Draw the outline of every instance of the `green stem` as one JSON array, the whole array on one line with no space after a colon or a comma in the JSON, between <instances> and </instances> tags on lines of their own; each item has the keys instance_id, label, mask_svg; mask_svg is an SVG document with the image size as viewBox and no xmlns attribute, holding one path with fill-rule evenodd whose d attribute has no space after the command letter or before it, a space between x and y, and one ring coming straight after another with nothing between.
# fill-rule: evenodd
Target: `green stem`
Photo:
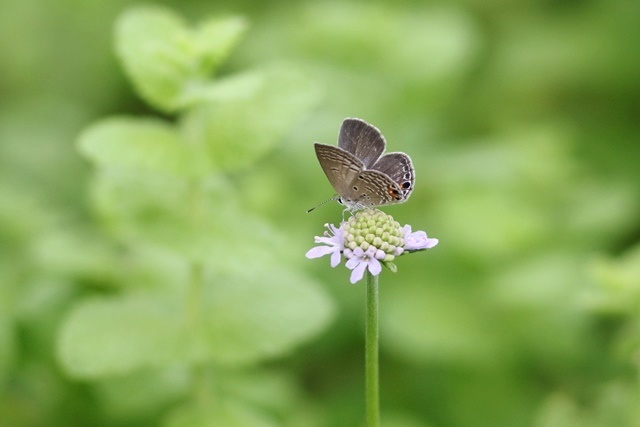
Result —
<instances>
[{"instance_id":1,"label":"green stem","mask_svg":"<svg viewBox=\"0 0 640 427\"><path fill-rule=\"evenodd\" d=\"M189 264L189 282L187 291L186 310L190 329L192 333L197 333L200 322L201 312L201 305L204 277L204 266L202 261L198 258L191 258ZM193 230L200 230L202 222L203 194L201 181L193 180L189 183L188 200L190 211L190 225Z\"/></svg>"},{"instance_id":2,"label":"green stem","mask_svg":"<svg viewBox=\"0 0 640 427\"><path fill-rule=\"evenodd\" d=\"M190 267L190 280L187 292L187 304L186 308L187 312L188 330L195 341L200 331L200 327L202 314L202 296L204 280L204 268L202 263L197 261L192 261ZM193 381L193 396L198 403L205 406L209 400L209 392L206 367L202 362L194 362L191 366L191 370Z\"/></svg>"},{"instance_id":3,"label":"green stem","mask_svg":"<svg viewBox=\"0 0 640 427\"><path fill-rule=\"evenodd\" d=\"M198 258L191 259L189 267L189 281L186 300L186 312L189 332L195 341L198 341L198 336L200 332L200 326L202 322L202 302L204 283L204 263ZM206 405L209 399L209 392L206 366L201 362L194 362L191 367L193 379L193 390L194 398L202 405ZM196 229L200 228L202 221L202 213L203 195L201 182L194 181L190 184L189 198L192 227Z\"/></svg>"},{"instance_id":4,"label":"green stem","mask_svg":"<svg viewBox=\"0 0 640 427\"><path fill-rule=\"evenodd\" d=\"M366 427L380 427L379 393L379 324L378 317L379 307L378 276L374 276L367 269L366 276L366 323L365 346L365 393L366 415Z\"/></svg>"},{"instance_id":5,"label":"green stem","mask_svg":"<svg viewBox=\"0 0 640 427\"><path fill-rule=\"evenodd\" d=\"M192 261L190 267L190 281L188 289L187 304L187 312L190 330L193 333L197 332L200 323L203 286L204 272L202 263L197 261Z\"/></svg>"}]
</instances>

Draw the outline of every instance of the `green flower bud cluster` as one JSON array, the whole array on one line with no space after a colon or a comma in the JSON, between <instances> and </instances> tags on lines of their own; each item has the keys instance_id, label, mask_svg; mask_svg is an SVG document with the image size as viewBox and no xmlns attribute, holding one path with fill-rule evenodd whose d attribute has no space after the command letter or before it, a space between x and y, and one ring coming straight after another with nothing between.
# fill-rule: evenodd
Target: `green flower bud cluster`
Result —
<instances>
[{"instance_id":1,"label":"green flower bud cluster","mask_svg":"<svg viewBox=\"0 0 640 427\"><path fill-rule=\"evenodd\" d=\"M372 246L384 252L386 256L381 260L387 262L392 261L403 252L404 243L403 234L403 230L399 223L393 219L393 217L377 210L364 210L356 213L349 218L343 225L345 247L353 251L359 246L365 252Z\"/></svg>"}]
</instances>

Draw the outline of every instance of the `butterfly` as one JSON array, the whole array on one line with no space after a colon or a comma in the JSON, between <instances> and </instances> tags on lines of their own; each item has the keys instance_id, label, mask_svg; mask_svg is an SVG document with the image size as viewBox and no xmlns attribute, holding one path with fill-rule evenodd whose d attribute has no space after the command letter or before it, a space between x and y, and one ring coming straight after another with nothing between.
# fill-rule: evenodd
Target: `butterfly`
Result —
<instances>
[{"instance_id":1,"label":"butterfly","mask_svg":"<svg viewBox=\"0 0 640 427\"><path fill-rule=\"evenodd\" d=\"M385 138L376 127L360 119L347 117L342 123L338 138L338 146L315 143L315 152L321 167L337 194L333 199L346 206L347 210L352 211L384 205L402 203L408 199L414 189L415 173L411 159L407 154L400 152L384 153L386 146Z\"/></svg>"}]
</instances>

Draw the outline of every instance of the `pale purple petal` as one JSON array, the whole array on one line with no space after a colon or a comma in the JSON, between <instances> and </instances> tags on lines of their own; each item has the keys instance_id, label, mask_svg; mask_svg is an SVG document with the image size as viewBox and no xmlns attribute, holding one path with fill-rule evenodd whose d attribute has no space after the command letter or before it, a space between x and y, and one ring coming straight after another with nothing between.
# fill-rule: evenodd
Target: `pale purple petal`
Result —
<instances>
[{"instance_id":1,"label":"pale purple petal","mask_svg":"<svg viewBox=\"0 0 640 427\"><path fill-rule=\"evenodd\" d=\"M324 232L324 236L315 236L315 242L327 246L320 246L312 248L306 253L306 257L311 259L320 257L326 255L331 254L331 266L334 267L340 263L341 257L340 253L344 248L344 241L343 230L334 226L329 224L325 224L326 229Z\"/></svg>"},{"instance_id":2,"label":"pale purple petal","mask_svg":"<svg viewBox=\"0 0 640 427\"><path fill-rule=\"evenodd\" d=\"M317 258L335 252L335 248L334 247L324 246L320 246L312 248L311 248L306 254L305 256L310 259Z\"/></svg>"},{"instance_id":3,"label":"pale purple petal","mask_svg":"<svg viewBox=\"0 0 640 427\"><path fill-rule=\"evenodd\" d=\"M354 257L354 254L352 250L348 248L346 248L343 253L347 259L350 259Z\"/></svg>"},{"instance_id":4,"label":"pale purple petal","mask_svg":"<svg viewBox=\"0 0 640 427\"><path fill-rule=\"evenodd\" d=\"M381 250L377 250L375 254L375 258L379 260L381 260L385 258L386 254L385 252Z\"/></svg>"},{"instance_id":5,"label":"pale purple petal","mask_svg":"<svg viewBox=\"0 0 640 427\"><path fill-rule=\"evenodd\" d=\"M424 231L418 231L411 233L405 234L404 238L405 242L404 249L407 250L413 250L428 249L433 247L438 244L438 239L430 239ZM405 226L405 230L408 227L410 226Z\"/></svg>"},{"instance_id":6,"label":"pale purple petal","mask_svg":"<svg viewBox=\"0 0 640 427\"><path fill-rule=\"evenodd\" d=\"M361 261L352 271L352 273L350 279L351 283L354 284L363 278L364 272L367 266L366 262Z\"/></svg>"},{"instance_id":7,"label":"pale purple petal","mask_svg":"<svg viewBox=\"0 0 640 427\"><path fill-rule=\"evenodd\" d=\"M428 238L427 240L426 249L429 249L435 246L439 243L439 239L435 238Z\"/></svg>"},{"instance_id":8,"label":"pale purple petal","mask_svg":"<svg viewBox=\"0 0 640 427\"><path fill-rule=\"evenodd\" d=\"M361 258L364 254L365 253L362 249L362 248L358 246L353 251L353 256L357 258Z\"/></svg>"},{"instance_id":9,"label":"pale purple petal","mask_svg":"<svg viewBox=\"0 0 640 427\"><path fill-rule=\"evenodd\" d=\"M381 263L377 259L373 258L368 261L368 267L369 271L372 275L377 276L382 271L382 267Z\"/></svg>"},{"instance_id":10,"label":"pale purple petal","mask_svg":"<svg viewBox=\"0 0 640 427\"><path fill-rule=\"evenodd\" d=\"M395 251L394 252L394 256L398 256L402 255L403 251L404 253L404 248L402 247L397 247Z\"/></svg>"},{"instance_id":11,"label":"pale purple petal","mask_svg":"<svg viewBox=\"0 0 640 427\"><path fill-rule=\"evenodd\" d=\"M361 263L362 261L360 258L356 257L352 257L345 264L347 268L352 269L353 269Z\"/></svg>"},{"instance_id":12,"label":"pale purple petal","mask_svg":"<svg viewBox=\"0 0 640 427\"><path fill-rule=\"evenodd\" d=\"M321 243L329 245L339 245L340 243L336 241L335 237L322 237L316 236L315 239L315 243Z\"/></svg>"},{"instance_id":13,"label":"pale purple petal","mask_svg":"<svg viewBox=\"0 0 640 427\"><path fill-rule=\"evenodd\" d=\"M331 256L331 267L335 267L334 268L338 265L339 265L341 258L341 254L339 250L334 250L334 251Z\"/></svg>"},{"instance_id":14,"label":"pale purple petal","mask_svg":"<svg viewBox=\"0 0 640 427\"><path fill-rule=\"evenodd\" d=\"M372 246L370 246L364 254L369 257L374 257L378 249L376 247Z\"/></svg>"},{"instance_id":15,"label":"pale purple petal","mask_svg":"<svg viewBox=\"0 0 640 427\"><path fill-rule=\"evenodd\" d=\"M334 224L329 224L328 227L333 234L337 237L342 238L343 232L342 228L338 228L333 225Z\"/></svg>"}]
</instances>

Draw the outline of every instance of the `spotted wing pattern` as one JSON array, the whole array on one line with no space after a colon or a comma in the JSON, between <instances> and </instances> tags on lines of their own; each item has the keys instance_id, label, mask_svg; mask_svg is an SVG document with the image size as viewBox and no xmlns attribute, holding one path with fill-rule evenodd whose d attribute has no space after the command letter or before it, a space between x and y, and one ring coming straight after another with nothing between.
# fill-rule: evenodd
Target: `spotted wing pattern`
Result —
<instances>
[{"instance_id":1,"label":"spotted wing pattern","mask_svg":"<svg viewBox=\"0 0 640 427\"><path fill-rule=\"evenodd\" d=\"M343 121L339 134L338 141L338 146L343 149L352 154L357 158L361 160L365 168L371 168L385 151L386 143L385 139L379 130L375 127L359 119L349 118Z\"/></svg>"},{"instance_id":2,"label":"spotted wing pattern","mask_svg":"<svg viewBox=\"0 0 640 427\"><path fill-rule=\"evenodd\" d=\"M369 207L402 202L402 189L385 174L375 170L366 170L357 175L356 179L350 184L349 193L342 197L345 204L360 207Z\"/></svg>"},{"instance_id":3,"label":"spotted wing pattern","mask_svg":"<svg viewBox=\"0 0 640 427\"><path fill-rule=\"evenodd\" d=\"M383 156L386 144L385 139L377 128L359 119L345 119L340 129L338 146L315 143L315 149L318 160L329 181L339 196L338 200L352 210L403 202L407 200L413 190L415 181L415 173L410 157L403 153L389 153Z\"/></svg>"},{"instance_id":4,"label":"spotted wing pattern","mask_svg":"<svg viewBox=\"0 0 640 427\"><path fill-rule=\"evenodd\" d=\"M371 169L379 171L388 177L400 187L403 201L409 197L413 190L415 182L415 172L410 157L403 153L399 152L384 154L373 166Z\"/></svg>"}]
</instances>

